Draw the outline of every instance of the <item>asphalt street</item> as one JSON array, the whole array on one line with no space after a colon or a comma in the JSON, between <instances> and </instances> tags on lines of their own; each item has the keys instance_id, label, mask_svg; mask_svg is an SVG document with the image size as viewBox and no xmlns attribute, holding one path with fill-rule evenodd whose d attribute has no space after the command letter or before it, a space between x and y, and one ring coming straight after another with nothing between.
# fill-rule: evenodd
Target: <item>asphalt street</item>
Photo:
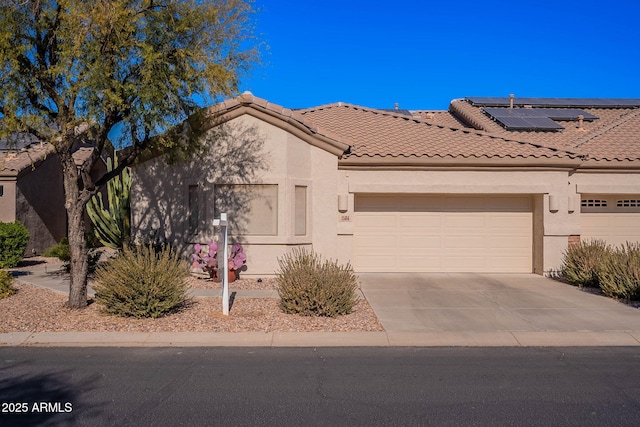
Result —
<instances>
[{"instance_id":1,"label":"asphalt street","mask_svg":"<svg viewBox=\"0 0 640 427\"><path fill-rule=\"evenodd\" d=\"M115 348L56 348L0 347L0 425L155 425L295 426L308 425L451 425L614 426L637 425L640 418L640 352L635 348L513 348Z\"/></svg>"}]
</instances>

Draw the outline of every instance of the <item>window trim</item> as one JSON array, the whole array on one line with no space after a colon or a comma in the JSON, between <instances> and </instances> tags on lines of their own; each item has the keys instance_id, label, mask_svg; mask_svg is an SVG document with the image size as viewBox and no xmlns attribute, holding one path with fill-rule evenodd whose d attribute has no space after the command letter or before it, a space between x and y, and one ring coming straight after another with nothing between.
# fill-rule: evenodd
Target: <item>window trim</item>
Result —
<instances>
[{"instance_id":1,"label":"window trim","mask_svg":"<svg viewBox=\"0 0 640 427\"><path fill-rule=\"evenodd\" d=\"M293 210L293 235L296 237L302 237L307 236L308 232L308 214L309 210L308 205L309 205L308 186L306 185L302 185L294 184L293 187L294 209ZM304 189L304 202L301 207L304 209L303 214L303 223L301 224L303 228L303 232L299 233L298 229L299 224L298 220L299 216L298 215L299 202L298 193L297 194L298 189Z\"/></svg>"}]
</instances>

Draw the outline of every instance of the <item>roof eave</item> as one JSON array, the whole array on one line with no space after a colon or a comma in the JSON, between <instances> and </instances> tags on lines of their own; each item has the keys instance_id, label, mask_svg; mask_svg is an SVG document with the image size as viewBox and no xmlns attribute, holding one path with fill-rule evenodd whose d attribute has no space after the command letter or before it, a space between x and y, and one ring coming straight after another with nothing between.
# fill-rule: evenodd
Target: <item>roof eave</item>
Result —
<instances>
[{"instance_id":1,"label":"roof eave","mask_svg":"<svg viewBox=\"0 0 640 427\"><path fill-rule=\"evenodd\" d=\"M291 110L250 95L243 94L239 97L210 107L205 114L206 123L202 130L206 130L246 114L289 132L310 144L341 157L348 151L351 145L338 136L323 130L305 120L301 115Z\"/></svg>"},{"instance_id":2,"label":"roof eave","mask_svg":"<svg viewBox=\"0 0 640 427\"><path fill-rule=\"evenodd\" d=\"M601 160L591 159L582 163L579 168L581 170L602 170L604 171L611 170L619 171L624 170L632 170L636 172L640 169L640 159L630 160L632 159L618 160Z\"/></svg>"},{"instance_id":3,"label":"roof eave","mask_svg":"<svg viewBox=\"0 0 640 427\"><path fill-rule=\"evenodd\" d=\"M484 168L510 168L569 169L576 169L581 165L582 161L576 158L537 158L481 157L418 157L393 157L389 156L357 157L350 156L339 161L339 168L343 169L394 168L461 168L465 169Z\"/></svg>"}]
</instances>

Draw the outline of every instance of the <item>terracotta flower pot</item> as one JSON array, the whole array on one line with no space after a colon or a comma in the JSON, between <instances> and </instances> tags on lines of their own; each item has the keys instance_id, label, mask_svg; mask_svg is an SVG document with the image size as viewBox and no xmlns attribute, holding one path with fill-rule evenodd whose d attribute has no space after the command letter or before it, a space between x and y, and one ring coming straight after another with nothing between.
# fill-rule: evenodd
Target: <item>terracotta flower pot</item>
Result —
<instances>
[{"instance_id":1,"label":"terracotta flower pot","mask_svg":"<svg viewBox=\"0 0 640 427\"><path fill-rule=\"evenodd\" d=\"M237 275L235 270L228 270L228 283L232 283L233 282L237 279ZM213 281L216 282L221 282L221 279L215 275L213 277Z\"/></svg>"}]
</instances>

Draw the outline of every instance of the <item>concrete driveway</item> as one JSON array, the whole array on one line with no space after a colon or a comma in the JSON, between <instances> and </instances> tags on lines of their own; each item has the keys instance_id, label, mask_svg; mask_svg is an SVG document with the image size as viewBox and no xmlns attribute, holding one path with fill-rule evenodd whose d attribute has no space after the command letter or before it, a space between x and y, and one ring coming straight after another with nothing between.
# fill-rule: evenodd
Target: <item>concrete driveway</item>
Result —
<instances>
[{"instance_id":1,"label":"concrete driveway","mask_svg":"<svg viewBox=\"0 0 640 427\"><path fill-rule=\"evenodd\" d=\"M640 310L602 296L583 291L575 287L533 274L458 274L436 273L361 273L359 276L363 293L387 332L398 336L450 332L458 335L479 336L486 333L509 332L509 340L513 340L514 332L545 332L548 338L550 332L557 332L559 337L567 337L576 332L592 332L601 337L611 337L617 332L624 334L624 338L635 337L628 343L638 345L640 326Z\"/></svg>"}]
</instances>

